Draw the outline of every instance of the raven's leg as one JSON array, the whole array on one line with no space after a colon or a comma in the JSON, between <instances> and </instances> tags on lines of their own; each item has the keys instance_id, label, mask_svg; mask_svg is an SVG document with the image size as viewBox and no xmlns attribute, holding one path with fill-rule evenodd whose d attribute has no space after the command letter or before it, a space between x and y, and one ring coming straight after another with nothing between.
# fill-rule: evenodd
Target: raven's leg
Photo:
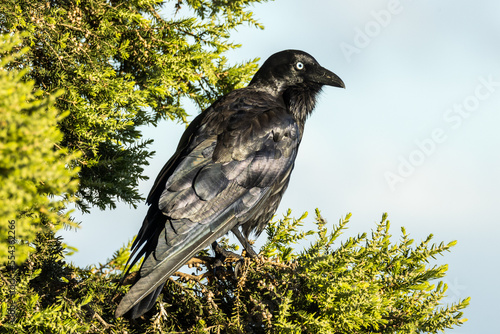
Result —
<instances>
[{"instance_id":1,"label":"raven's leg","mask_svg":"<svg viewBox=\"0 0 500 334\"><path fill-rule=\"evenodd\" d=\"M214 276L219 277L218 272L218 270L224 267L224 262L227 257L233 257L238 259L238 262L242 260L242 258L240 255L230 251L226 250L219 246L217 242L215 241L212 243L212 247L215 253L215 261L213 266ZM237 277L237 270L235 270L235 277Z\"/></svg>"},{"instance_id":2,"label":"raven's leg","mask_svg":"<svg viewBox=\"0 0 500 334\"><path fill-rule=\"evenodd\" d=\"M258 257L257 253L255 252L249 242L241 233L237 225L230 230L233 232L233 233L238 239L246 251L249 257L253 258Z\"/></svg>"},{"instance_id":3,"label":"raven's leg","mask_svg":"<svg viewBox=\"0 0 500 334\"><path fill-rule=\"evenodd\" d=\"M243 258L242 257L242 256L233 252L226 250L219 246L217 242L215 240L212 244L212 247L215 253L216 262L215 262L217 267L218 266L222 265L227 257L233 257L239 259Z\"/></svg>"},{"instance_id":4,"label":"raven's leg","mask_svg":"<svg viewBox=\"0 0 500 334\"><path fill-rule=\"evenodd\" d=\"M238 239L244 248L248 257L254 258L258 257L257 253L254 250L247 239L242 235L237 225L231 229L233 233ZM234 268L236 278L239 270L244 261L242 257L235 265Z\"/></svg>"},{"instance_id":5,"label":"raven's leg","mask_svg":"<svg viewBox=\"0 0 500 334\"><path fill-rule=\"evenodd\" d=\"M212 247L215 253L214 274L216 274L218 268L222 267L226 258L229 257L233 257L239 259L236 263L234 267L235 278L237 278L239 268L240 268L244 261L243 257L233 252L226 250L219 246L215 240L212 244ZM241 233L238 227L236 226L231 229L231 230L238 239L244 248L248 257L254 258L258 257L257 253L253 249L249 242Z\"/></svg>"}]
</instances>

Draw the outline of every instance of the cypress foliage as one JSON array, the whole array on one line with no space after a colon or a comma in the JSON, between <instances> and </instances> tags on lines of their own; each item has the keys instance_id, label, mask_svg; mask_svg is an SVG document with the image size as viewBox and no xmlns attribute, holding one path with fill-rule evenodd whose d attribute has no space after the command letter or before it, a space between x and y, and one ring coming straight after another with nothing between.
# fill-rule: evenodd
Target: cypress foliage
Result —
<instances>
[{"instance_id":1,"label":"cypress foliage","mask_svg":"<svg viewBox=\"0 0 500 334\"><path fill-rule=\"evenodd\" d=\"M292 219L289 212L283 219L271 222L267 230L267 241L260 251L260 257L254 260L246 259L236 280L230 263L236 259L228 259L225 269L213 269L214 260L206 249L189 262L193 272L179 272L166 284L161 298L153 310L135 321L114 318L114 311L127 286L115 290L129 253L130 244L115 253L108 263L83 269L66 264L63 259L64 248L60 240L50 233L38 235L36 250L16 273L9 273L4 267L0 272L2 281L7 282L9 275L16 275L19 283L14 300L10 302L7 283L0 286L1 308L0 324L10 333L337 333L435 333L461 325L464 321L462 311L469 303L469 297L447 306L442 304L447 286L440 281L447 271L447 265L429 265L430 260L450 249L456 242L431 244L432 236L415 245L403 228L400 241L392 242L389 233L389 223L385 214L370 235L365 233L338 243L338 238L348 223L349 215L331 228L317 211L316 229L305 232L299 231L306 218ZM302 252L295 251L296 243L306 238L313 241ZM9 303L16 303L16 321L11 321L8 311ZM237 248L226 243L225 247L231 249Z\"/></svg>"},{"instance_id":2,"label":"cypress foliage","mask_svg":"<svg viewBox=\"0 0 500 334\"><path fill-rule=\"evenodd\" d=\"M191 99L203 109L218 96L246 85L256 69L256 59L242 64L230 65L223 53L238 46L229 41L230 32L242 24L263 28L245 7L263 0L187 1L171 1L171 11L164 10L164 0L82 0L78 1L6 0L0 3L0 33L27 32L21 46L30 49L8 68L30 68L26 74L45 95L52 94L62 88L65 92L54 102L59 111L67 116L58 123L63 136L61 146L82 154L75 164L80 167L79 205L84 211L91 206L115 208L116 199L134 205L143 200L137 190L138 180L147 178L142 174L143 167L152 153L147 147L152 141L142 138L140 126L157 123L161 118L186 122L186 113L181 104L182 99ZM184 6L190 17L182 17L175 12Z\"/></svg>"},{"instance_id":3,"label":"cypress foliage","mask_svg":"<svg viewBox=\"0 0 500 334\"><path fill-rule=\"evenodd\" d=\"M68 150L59 146L63 135L56 124L69 114L61 113L54 107L55 99L61 95L60 90L43 98L40 90L34 90L34 81L24 81L28 68L6 70L26 54L26 48L20 49L21 39L18 34L0 36L0 209L0 259L7 259L11 263L21 263L25 260L30 248L28 243L15 240L33 240L38 232L49 226L55 228L61 227L63 222L73 226L68 214L59 213L74 198L72 194L77 190L78 182L75 178L79 168L66 168L77 158L77 154L68 154Z\"/></svg>"}]
</instances>

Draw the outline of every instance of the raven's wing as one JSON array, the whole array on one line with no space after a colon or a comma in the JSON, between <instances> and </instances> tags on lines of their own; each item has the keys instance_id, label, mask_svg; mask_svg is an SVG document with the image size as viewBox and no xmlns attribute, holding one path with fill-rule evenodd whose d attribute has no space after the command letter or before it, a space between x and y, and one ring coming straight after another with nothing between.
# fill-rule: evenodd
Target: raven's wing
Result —
<instances>
[{"instance_id":1,"label":"raven's wing","mask_svg":"<svg viewBox=\"0 0 500 334\"><path fill-rule=\"evenodd\" d=\"M236 99L231 103L219 103L221 107L214 106L196 119L181 140L176 155L169 161L160 174L150 194L153 198L151 207L136 240L134 252L139 251L133 263L145 253L146 257L140 269L140 278L122 300L116 311L117 318L134 307L134 317L139 316L151 307L166 279L183 265L200 250L204 248L238 224L243 224L263 211L268 212L266 200L280 191L275 185L283 186L283 179L288 178L293 166L300 140L299 127L283 105L251 101L247 98Z\"/></svg>"}]
</instances>

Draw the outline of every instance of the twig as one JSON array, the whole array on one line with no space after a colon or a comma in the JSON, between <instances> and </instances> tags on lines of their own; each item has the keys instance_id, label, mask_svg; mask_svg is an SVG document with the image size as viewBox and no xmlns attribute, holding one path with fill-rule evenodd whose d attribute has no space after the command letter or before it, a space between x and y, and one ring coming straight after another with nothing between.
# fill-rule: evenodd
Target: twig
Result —
<instances>
[{"instance_id":1,"label":"twig","mask_svg":"<svg viewBox=\"0 0 500 334\"><path fill-rule=\"evenodd\" d=\"M201 256L203 257L194 257L187 262L186 265L196 265L194 266L201 264L205 265L210 264L213 262L214 258L206 256Z\"/></svg>"},{"instance_id":2,"label":"twig","mask_svg":"<svg viewBox=\"0 0 500 334\"><path fill-rule=\"evenodd\" d=\"M205 256L201 256L199 257L194 257L189 260L186 264L186 265L190 266L188 265L194 266L202 264L203 265L213 264L215 262L215 258L213 257ZM224 262L230 263L235 262L236 262L241 259L240 258L233 256L227 256Z\"/></svg>"},{"instance_id":3,"label":"twig","mask_svg":"<svg viewBox=\"0 0 500 334\"><path fill-rule=\"evenodd\" d=\"M113 325L108 324L104 319L87 304L83 306L88 309L90 312L92 316L92 318L96 318L106 329L110 327L113 327Z\"/></svg>"},{"instance_id":4,"label":"twig","mask_svg":"<svg viewBox=\"0 0 500 334\"><path fill-rule=\"evenodd\" d=\"M177 271L171 276L176 276L182 279L189 281L194 281L198 282L204 278L208 276L207 273L205 273L198 275L194 275L188 274L181 272Z\"/></svg>"},{"instance_id":5,"label":"twig","mask_svg":"<svg viewBox=\"0 0 500 334\"><path fill-rule=\"evenodd\" d=\"M11 283L0 273L0 278L8 285Z\"/></svg>"}]
</instances>

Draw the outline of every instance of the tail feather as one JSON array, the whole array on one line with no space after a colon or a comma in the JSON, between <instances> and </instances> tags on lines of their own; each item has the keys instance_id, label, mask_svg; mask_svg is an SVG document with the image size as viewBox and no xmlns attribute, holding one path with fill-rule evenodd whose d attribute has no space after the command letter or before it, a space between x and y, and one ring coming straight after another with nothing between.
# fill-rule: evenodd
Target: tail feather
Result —
<instances>
[{"instance_id":1,"label":"tail feather","mask_svg":"<svg viewBox=\"0 0 500 334\"><path fill-rule=\"evenodd\" d=\"M184 234L184 239L182 243L170 246L166 238L165 229L170 228L170 223L164 224L162 230L155 239L154 251L148 241L146 245L146 259L142 264L139 272L140 277L134 284L129 291L123 298L117 308L115 314L117 318L126 314L133 318L139 317L153 307L156 300L166 280L195 255L200 250L206 247L218 238L226 233L235 225L236 221L233 207L231 206L218 214L217 219L207 221L209 222L199 224L188 233ZM140 250L139 255L144 252ZM137 261L135 258L132 264ZM139 247L141 242L136 245ZM158 229L153 232L157 233Z\"/></svg>"},{"instance_id":2,"label":"tail feather","mask_svg":"<svg viewBox=\"0 0 500 334\"><path fill-rule=\"evenodd\" d=\"M115 317L119 317L127 313L134 318L138 317L148 311L154 305L156 298L159 294L167 279L181 267L201 249L210 244L214 233L210 229L206 229L204 234L193 240L185 247L173 250L164 258L158 262L154 269L145 276L140 278L123 298L117 308L115 313ZM129 312L134 307L137 311Z\"/></svg>"}]
</instances>

